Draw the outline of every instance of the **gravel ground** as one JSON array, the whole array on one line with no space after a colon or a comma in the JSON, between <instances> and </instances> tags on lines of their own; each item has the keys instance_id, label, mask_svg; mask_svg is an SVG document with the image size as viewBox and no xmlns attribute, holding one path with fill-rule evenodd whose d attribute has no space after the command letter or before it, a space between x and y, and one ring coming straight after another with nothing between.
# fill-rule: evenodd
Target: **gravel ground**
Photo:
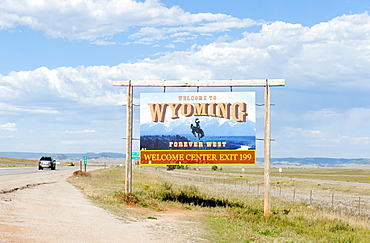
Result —
<instances>
[{"instance_id":1,"label":"gravel ground","mask_svg":"<svg viewBox=\"0 0 370 243\"><path fill-rule=\"evenodd\" d=\"M96 206L86 199L82 193L65 180L72 172L71 170L63 171L55 171L46 170L35 173L16 175L0 176L0 242L80 242L87 242L91 243L98 242L159 242L163 243L170 242L208 242L198 236L203 233L198 221L193 220L195 216L186 212L176 211L168 211L153 215L158 219L144 219L128 223L121 220L103 209Z\"/></svg>"}]
</instances>

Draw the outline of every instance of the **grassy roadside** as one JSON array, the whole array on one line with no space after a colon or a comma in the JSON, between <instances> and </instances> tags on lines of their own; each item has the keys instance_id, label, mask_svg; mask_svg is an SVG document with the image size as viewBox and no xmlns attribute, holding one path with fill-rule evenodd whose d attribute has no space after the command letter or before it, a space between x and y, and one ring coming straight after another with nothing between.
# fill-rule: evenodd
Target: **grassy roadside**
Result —
<instances>
[{"instance_id":1,"label":"grassy roadside","mask_svg":"<svg viewBox=\"0 0 370 243\"><path fill-rule=\"evenodd\" d=\"M366 169L348 168L343 167L339 168L331 168L309 169L301 169L287 168L283 168L281 174L278 168L270 168L270 176L273 177L299 178L312 179L327 180L338 181L351 182L366 183L370 183L370 169ZM262 176L264 172L264 168L245 168L244 172L241 171L241 168L226 167L222 170L226 173L237 174L243 174L260 175Z\"/></svg>"},{"instance_id":2,"label":"grassy roadside","mask_svg":"<svg viewBox=\"0 0 370 243\"><path fill-rule=\"evenodd\" d=\"M301 191L306 191L308 194L310 190L326 192L344 193L349 196L370 196L370 190L365 187L359 187L347 185L338 185L319 182L320 183L309 181L298 181L293 178L306 178L302 176L302 169L291 169L289 177L277 177L270 176L271 190L276 192L281 189L285 191L292 191L295 189ZM356 175L355 172L358 169L343 170L338 168L334 169L318 169L311 171L312 175L307 172L307 179L313 179L335 181L356 182L363 181L361 182L370 184L369 176L370 170L364 170L361 175ZM198 174L204 177L212 177L216 181L221 181L227 179L231 181L236 181L238 185L253 180L254 186L259 183L262 191L263 183L264 184L263 171L253 170L256 173L249 173L252 175L257 175L260 177L252 177L248 178L248 175L238 173L239 171L235 172L231 172L224 169L223 171L212 172L210 171L195 171L190 174ZM328 177L327 174L333 175L336 171L338 173L338 177L333 176ZM344 175L348 179L342 180Z\"/></svg>"},{"instance_id":3,"label":"grassy roadside","mask_svg":"<svg viewBox=\"0 0 370 243\"><path fill-rule=\"evenodd\" d=\"M69 182L82 189L85 194L95 202L113 211L122 217L128 219L135 217L147 218L155 212L168 210L170 208L192 212L201 212L203 216L197 219L203 221L204 233L203 237L212 242L366 242L370 237L370 227L365 220L350 216L344 217L340 213L322 211L317 209L311 208L304 204L292 204L274 199L272 211L273 215L267 218L263 216L263 203L260 197L252 195L242 195L228 191L219 191L216 187L197 186L179 178L170 177L159 171L150 171L138 169L133 170L133 194L127 195L123 192L124 186L124 168L111 168L91 172L91 177L75 176L68 178Z\"/></svg>"},{"instance_id":4,"label":"grassy roadside","mask_svg":"<svg viewBox=\"0 0 370 243\"><path fill-rule=\"evenodd\" d=\"M0 167L32 167L32 166L36 167L37 166L37 162L36 160L20 159L14 158L0 157Z\"/></svg>"}]
</instances>

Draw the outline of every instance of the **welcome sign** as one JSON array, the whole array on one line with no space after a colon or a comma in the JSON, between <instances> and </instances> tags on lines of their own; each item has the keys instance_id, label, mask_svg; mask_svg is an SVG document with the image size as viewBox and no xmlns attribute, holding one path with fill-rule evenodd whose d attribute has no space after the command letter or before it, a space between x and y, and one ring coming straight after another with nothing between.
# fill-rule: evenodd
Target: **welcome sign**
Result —
<instances>
[{"instance_id":1,"label":"welcome sign","mask_svg":"<svg viewBox=\"0 0 370 243\"><path fill-rule=\"evenodd\" d=\"M227 165L248 164L255 164L255 125L256 121L255 114L255 92L200 92L185 93L142 93L140 97L140 164L148 165L209 164L223 164Z\"/></svg>"}]
</instances>

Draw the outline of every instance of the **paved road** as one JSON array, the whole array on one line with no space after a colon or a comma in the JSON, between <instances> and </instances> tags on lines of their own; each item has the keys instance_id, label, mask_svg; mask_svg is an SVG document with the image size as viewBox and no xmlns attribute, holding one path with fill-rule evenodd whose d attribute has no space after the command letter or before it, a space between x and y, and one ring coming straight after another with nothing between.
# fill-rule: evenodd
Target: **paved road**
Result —
<instances>
[{"instance_id":1,"label":"paved road","mask_svg":"<svg viewBox=\"0 0 370 243\"><path fill-rule=\"evenodd\" d=\"M19 174L34 173L46 172L51 171L50 169L46 169L42 170L39 171L37 167L25 167L23 168L0 168L0 176L11 175ZM56 171L61 170L68 170L73 169L78 170L78 168L74 167L57 167Z\"/></svg>"}]
</instances>

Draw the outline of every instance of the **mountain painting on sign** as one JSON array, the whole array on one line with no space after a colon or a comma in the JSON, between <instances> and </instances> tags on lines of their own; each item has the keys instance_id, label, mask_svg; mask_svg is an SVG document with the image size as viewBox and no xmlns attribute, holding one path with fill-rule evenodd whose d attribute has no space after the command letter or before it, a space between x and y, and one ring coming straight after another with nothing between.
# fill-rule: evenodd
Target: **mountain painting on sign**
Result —
<instances>
[{"instance_id":1,"label":"mountain painting on sign","mask_svg":"<svg viewBox=\"0 0 370 243\"><path fill-rule=\"evenodd\" d=\"M191 93L185 92L183 93L142 93L140 97L140 150L255 150L255 129L256 125L255 106L255 92L197 92Z\"/></svg>"}]
</instances>

